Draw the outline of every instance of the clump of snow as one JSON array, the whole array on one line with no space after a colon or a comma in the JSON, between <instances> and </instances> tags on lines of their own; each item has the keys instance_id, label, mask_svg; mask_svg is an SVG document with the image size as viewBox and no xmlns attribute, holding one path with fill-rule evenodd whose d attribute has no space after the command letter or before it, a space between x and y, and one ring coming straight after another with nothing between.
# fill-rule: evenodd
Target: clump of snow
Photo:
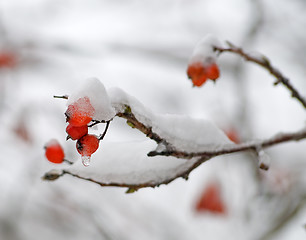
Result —
<instances>
[{"instance_id":1,"label":"clump of snow","mask_svg":"<svg viewBox=\"0 0 306 240\"><path fill-rule=\"evenodd\" d=\"M90 101L91 106L94 108L94 112L92 118L95 120L101 121L103 120L107 121L111 119L115 116L115 111L113 107L111 106L109 98L104 86L97 78L91 78L86 80L85 80L83 84L72 94L69 97L67 104L68 106L81 99L85 97L88 97Z\"/></svg>"},{"instance_id":2,"label":"clump of snow","mask_svg":"<svg viewBox=\"0 0 306 240\"><path fill-rule=\"evenodd\" d=\"M162 138L172 145L175 149L188 152L211 151L218 149L222 146L232 144L224 132L211 122L203 119L196 119L183 115L161 114L155 114L147 108L135 98L129 95L119 88L111 88L109 92L110 99L117 112L125 110L126 106L129 106L136 119L148 127L152 127L152 131L158 134Z\"/></svg>"},{"instance_id":3,"label":"clump of snow","mask_svg":"<svg viewBox=\"0 0 306 240\"><path fill-rule=\"evenodd\" d=\"M125 111L127 106L131 107L133 113L139 121L146 125L146 126L150 126L154 120L155 117L152 111L144 106L139 100L125 92L122 89L118 88L112 88L108 90L108 93L110 98L111 104L116 110L116 112L123 112Z\"/></svg>"},{"instance_id":4,"label":"clump of snow","mask_svg":"<svg viewBox=\"0 0 306 240\"><path fill-rule=\"evenodd\" d=\"M264 170L268 170L270 168L271 160L270 156L263 150L259 150L257 154L258 158L258 164L260 168Z\"/></svg>"},{"instance_id":5,"label":"clump of snow","mask_svg":"<svg viewBox=\"0 0 306 240\"><path fill-rule=\"evenodd\" d=\"M168 114L166 115L157 115L153 124L152 130L155 132L178 150L188 152L213 151L220 148L220 146L228 145L232 143L228 138L223 131L219 129L216 125L211 122L207 120L201 119L195 119L187 116L177 115L172 115Z\"/></svg>"},{"instance_id":6,"label":"clump of snow","mask_svg":"<svg viewBox=\"0 0 306 240\"><path fill-rule=\"evenodd\" d=\"M189 64L197 63L201 63L205 66L209 65L215 62L217 57L216 53L213 48L215 47L213 46L221 46L221 44L217 38L210 34L200 40L196 45L189 61Z\"/></svg>"}]
</instances>

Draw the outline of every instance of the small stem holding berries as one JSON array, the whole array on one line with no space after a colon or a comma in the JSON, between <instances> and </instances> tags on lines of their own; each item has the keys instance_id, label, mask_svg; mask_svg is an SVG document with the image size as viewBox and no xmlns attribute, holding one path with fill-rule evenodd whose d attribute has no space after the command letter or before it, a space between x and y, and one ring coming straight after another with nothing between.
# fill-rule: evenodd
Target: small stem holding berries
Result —
<instances>
[{"instance_id":1,"label":"small stem holding berries","mask_svg":"<svg viewBox=\"0 0 306 240\"><path fill-rule=\"evenodd\" d=\"M88 127L92 127L98 124L102 123L106 123L106 121L104 120L100 121L96 120L92 120L91 122L92 123L88 125Z\"/></svg>"},{"instance_id":2,"label":"small stem holding berries","mask_svg":"<svg viewBox=\"0 0 306 240\"><path fill-rule=\"evenodd\" d=\"M106 122L106 126L104 131L100 137L99 136L99 140L103 140L103 138L104 138L109 127L110 123L111 120L107 121Z\"/></svg>"},{"instance_id":3,"label":"small stem holding berries","mask_svg":"<svg viewBox=\"0 0 306 240\"><path fill-rule=\"evenodd\" d=\"M65 159L63 159L63 162L65 162L71 165L73 164L73 162L69 160Z\"/></svg>"}]
</instances>

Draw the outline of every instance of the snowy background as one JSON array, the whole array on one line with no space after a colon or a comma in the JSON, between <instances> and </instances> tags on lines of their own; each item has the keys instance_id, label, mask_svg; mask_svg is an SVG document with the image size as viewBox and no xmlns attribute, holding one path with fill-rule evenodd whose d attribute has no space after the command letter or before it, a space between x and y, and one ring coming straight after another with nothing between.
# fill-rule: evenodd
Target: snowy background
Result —
<instances>
[{"instance_id":1,"label":"snowy background","mask_svg":"<svg viewBox=\"0 0 306 240\"><path fill-rule=\"evenodd\" d=\"M84 79L97 76L107 88L119 87L139 100L152 112L188 115L192 117L208 119L225 131L234 128L242 139L265 139L279 132L299 130L305 126L305 111L297 101L290 98L289 92L281 86L273 87L274 79L263 70L230 54L224 54L217 60L222 74L215 85L211 80L201 88L193 88L186 75L187 62L196 43L208 33L212 33L222 41L228 40L252 52L260 52L267 56L275 66L291 79L292 83L305 97L306 33L306 2L299 0L289 1L195 0L166 0L162 1L136 0L90 0L86 1L76 0L2 0L0 4L0 51L12 51L18 64L12 68L0 68L0 239L9 240L32 239L205 239L305 239L306 210L304 204L306 190L303 177L305 166L305 141L277 146L266 151L271 156L271 167L268 173L256 170L256 158L248 154L236 154L215 158L193 171L188 181L181 179L154 189L142 189L132 194L125 194L126 189L114 188L102 188L95 184L71 177L65 176L54 182L41 181L41 177L45 172L57 167L47 161L44 156L43 145L52 138L57 138L63 145L68 159L79 159L74 142L65 140L65 100L54 99L53 95L71 94ZM222 194L228 210L225 215L197 212L195 206L205 187L211 181L218 181L222 188ZM110 145L116 153L115 142L138 141L145 140L145 136L127 125L124 120L115 118L97 153L93 155L92 161L98 160L103 148Z\"/></svg>"}]
</instances>

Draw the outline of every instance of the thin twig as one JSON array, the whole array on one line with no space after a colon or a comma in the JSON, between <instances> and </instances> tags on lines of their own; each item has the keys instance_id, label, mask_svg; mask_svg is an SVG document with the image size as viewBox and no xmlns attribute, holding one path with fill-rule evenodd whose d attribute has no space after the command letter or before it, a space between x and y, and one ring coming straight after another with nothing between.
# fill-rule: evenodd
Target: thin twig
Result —
<instances>
[{"instance_id":1,"label":"thin twig","mask_svg":"<svg viewBox=\"0 0 306 240\"><path fill-rule=\"evenodd\" d=\"M153 140L157 143L166 142L165 140L152 131L152 127L149 127L145 125L136 119L135 115L130 111L127 111L123 112L118 112L116 116L126 119L129 126L130 126L137 129L143 133L148 137ZM127 108L131 109L130 107Z\"/></svg>"},{"instance_id":2,"label":"thin twig","mask_svg":"<svg viewBox=\"0 0 306 240\"><path fill-rule=\"evenodd\" d=\"M45 174L42 178L43 180L52 181L53 181L65 175L71 175L71 176L97 184L103 187L125 187L129 189L125 192L127 193L131 193L137 191L138 189L145 188L149 187L154 188L164 184L168 184L178 178L182 178L186 180L188 180L189 174L196 168L203 163L209 159L207 158L201 158L188 168L180 172L173 176L159 182L153 182L151 181L138 184L132 184L121 182L123 183L113 182L103 182L97 181L91 178L83 177L77 174L73 173L71 173L68 168L68 170L63 170L60 172L56 172L52 170L49 172L45 173Z\"/></svg>"},{"instance_id":3,"label":"thin twig","mask_svg":"<svg viewBox=\"0 0 306 240\"><path fill-rule=\"evenodd\" d=\"M111 120L107 121L106 122L106 126L104 131L99 138L99 140L103 140L103 139L105 136L109 127L110 121Z\"/></svg>"},{"instance_id":4,"label":"thin twig","mask_svg":"<svg viewBox=\"0 0 306 240\"><path fill-rule=\"evenodd\" d=\"M212 151L194 152L186 153L188 152L176 151L177 150L171 151L164 151L160 152L154 151L148 153L148 156L156 156L160 155L165 156L171 156L179 158L190 159L196 157L209 157L209 158L221 155L239 152L251 150L255 151L259 148L262 149L266 148L271 147L278 144L293 141L298 141L306 139L306 128L296 132L279 134L266 140L259 141L255 141L248 143L244 143L226 146L220 148Z\"/></svg>"},{"instance_id":5,"label":"thin twig","mask_svg":"<svg viewBox=\"0 0 306 240\"><path fill-rule=\"evenodd\" d=\"M68 95L64 95L60 96L54 95L53 98L57 98L66 99L67 100L69 96Z\"/></svg>"},{"instance_id":6,"label":"thin twig","mask_svg":"<svg viewBox=\"0 0 306 240\"><path fill-rule=\"evenodd\" d=\"M74 162L71 161L66 159L64 159L62 160L70 165L72 165Z\"/></svg>"},{"instance_id":7,"label":"thin twig","mask_svg":"<svg viewBox=\"0 0 306 240\"><path fill-rule=\"evenodd\" d=\"M269 60L269 59L264 56L260 58L251 55L246 53L242 48L237 47L231 43L227 42L229 46L228 48L224 48L216 46L214 46L214 50L221 54L221 53L225 52L229 52L234 53L239 55L247 61L253 62L262 67L272 74L276 79L275 85L279 84L280 83L284 85L291 93L292 97L297 99L303 106L305 109L306 107L306 101L298 91L290 82L288 78L283 75L280 71L273 66L271 64Z\"/></svg>"},{"instance_id":8,"label":"thin twig","mask_svg":"<svg viewBox=\"0 0 306 240\"><path fill-rule=\"evenodd\" d=\"M88 125L88 127L92 127L98 124L102 123L106 123L106 121L102 120L103 121L93 120L92 119L91 124Z\"/></svg>"}]
</instances>

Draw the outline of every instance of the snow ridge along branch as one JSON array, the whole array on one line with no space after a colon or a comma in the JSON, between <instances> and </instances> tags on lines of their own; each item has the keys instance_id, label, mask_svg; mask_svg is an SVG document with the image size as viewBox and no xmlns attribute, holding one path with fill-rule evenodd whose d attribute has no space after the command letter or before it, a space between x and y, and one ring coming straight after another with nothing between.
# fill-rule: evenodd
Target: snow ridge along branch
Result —
<instances>
[{"instance_id":1,"label":"snow ridge along branch","mask_svg":"<svg viewBox=\"0 0 306 240\"><path fill-rule=\"evenodd\" d=\"M165 150L161 151L150 151L147 155L151 157L156 156L172 156L178 158L190 159L195 157L208 158L226 154L251 150L255 151L266 148L271 147L278 144L293 141L298 141L302 140L306 138L306 128L295 132L289 133L281 133L268 139L264 140L253 141L244 143L227 145L222 146L212 151L189 152L181 151L178 149L176 149L172 146L164 139L156 133L152 131L152 126L147 126L139 121L132 112L131 106L125 106L128 111L117 113L117 116L126 119L128 123L131 127L135 128L144 133L148 137L157 142L158 144L161 143L165 144Z\"/></svg>"}]
</instances>

